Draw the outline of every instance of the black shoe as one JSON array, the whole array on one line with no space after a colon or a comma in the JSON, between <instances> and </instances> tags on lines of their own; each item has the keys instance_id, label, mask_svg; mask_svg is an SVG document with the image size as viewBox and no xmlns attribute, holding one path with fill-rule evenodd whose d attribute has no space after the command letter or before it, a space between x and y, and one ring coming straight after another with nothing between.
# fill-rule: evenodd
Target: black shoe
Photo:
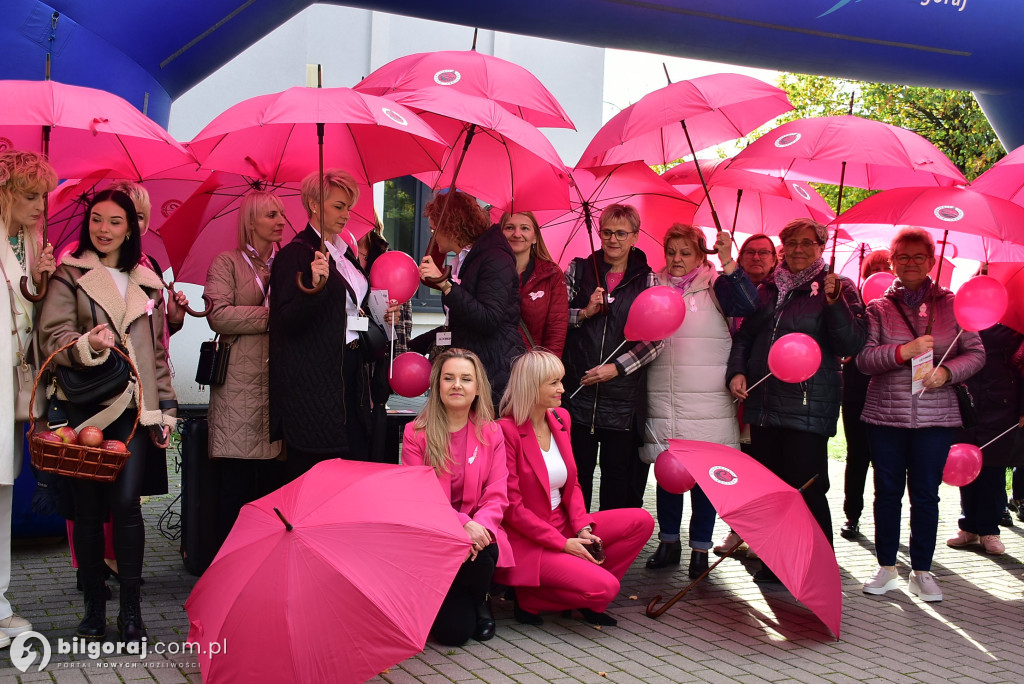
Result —
<instances>
[{"instance_id":1,"label":"black shoe","mask_svg":"<svg viewBox=\"0 0 1024 684\"><path fill-rule=\"evenodd\" d=\"M514 617L518 623L532 625L541 625L544 621L540 615L531 613L520 607L519 603L515 603L514 608Z\"/></svg>"},{"instance_id":2,"label":"black shoe","mask_svg":"<svg viewBox=\"0 0 1024 684\"><path fill-rule=\"evenodd\" d=\"M580 608L579 610L585 621L591 624L603 626L613 626L617 625L617 620L603 612L597 612L587 608Z\"/></svg>"},{"instance_id":3,"label":"black shoe","mask_svg":"<svg viewBox=\"0 0 1024 684\"><path fill-rule=\"evenodd\" d=\"M140 642L147 637L147 631L141 615L141 578L128 579L121 579L120 602L120 611L117 621L121 642Z\"/></svg>"},{"instance_id":4,"label":"black shoe","mask_svg":"<svg viewBox=\"0 0 1024 684\"><path fill-rule=\"evenodd\" d=\"M859 530L859 524L857 520L847 520L840 530L840 536L846 539L853 539L862 536Z\"/></svg>"},{"instance_id":5,"label":"black shoe","mask_svg":"<svg viewBox=\"0 0 1024 684\"><path fill-rule=\"evenodd\" d=\"M753 581L757 583L779 583L780 581L773 571L765 565L762 564L762 568L753 574Z\"/></svg>"},{"instance_id":6,"label":"black shoe","mask_svg":"<svg viewBox=\"0 0 1024 684\"><path fill-rule=\"evenodd\" d=\"M1004 527L1013 527L1014 525L1012 518L1008 509L1004 511L1002 517L998 524Z\"/></svg>"},{"instance_id":7,"label":"black shoe","mask_svg":"<svg viewBox=\"0 0 1024 684\"><path fill-rule=\"evenodd\" d=\"M104 584L101 579L92 582L91 584L87 581L84 588L85 602L85 609L84 616L76 631L77 636L84 639L105 639L106 623L106 603L103 590Z\"/></svg>"},{"instance_id":8,"label":"black shoe","mask_svg":"<svg viewBox=\"0 0 1024 684\"><path fill-rule=\"evenodd\" d=\"M708 570L709 562L708 553L704 551L695 550L691 550L690 565L689 563L688 575L690 579L697 579Z\"/></svg>"},{"instance_id":9,"label":"black shoe","mask_svg":"<svg viewBox=\"0 0 1024 684\"><path fill-rule=\"evenodd\" d=\"M493 615L489 596L477 608L477 623L476 630L473 636L478 641L486 641L490 639L495 635L496 625Z\"/></svg>"},{"instance_id":10,"label":"black shoe","mask_svg":"<svg viewBox=\"0 0 1024 684\"><path fill-rule=\"evenodd\" d=\"M667 567L671 565L679 565L681 556L681 544L679 541L673 542L667 542L661 541L654 554L646 561L646 568L651 569L658 569Z\"/></svg>"}]
</instances>

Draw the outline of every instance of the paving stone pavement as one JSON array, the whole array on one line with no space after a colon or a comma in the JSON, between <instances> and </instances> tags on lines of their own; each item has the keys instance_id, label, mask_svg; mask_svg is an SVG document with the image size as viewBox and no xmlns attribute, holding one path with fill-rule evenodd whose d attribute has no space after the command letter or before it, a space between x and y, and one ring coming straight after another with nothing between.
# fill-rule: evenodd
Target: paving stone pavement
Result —
<instances>
[{"instance_id":1,"label":"paving stone pavement","mask_svg":"<svg viewBox=\"0 0 1024 684\"><path fill-rule=\"evenodd\" d=\"M864 538L852 542L835 535L845 605L841 640L835 640L817 619L784 589L758 586L749 579L758 562L726 558L707 579L656 620L644 616L645 604L658 594L668 597L686 585L686 556L680 569L648 571L642 565L657 543L653 539L623 580L621 594L608 611L618 619L618 626L598 628L553 614L539 627L516 624L510 603L496 601L497 636L490 641L453 649L428 643L424 651L370 681L381 682L601 682L662 684L672 682L1019 682L1024 676L1022 576L1024 553L1024 522L1002 532L1008 553L994 558L977 551L948 549L942 541L956 530L958 491L943 485L939 536L934 569L946 599L940 603L925 604L905 591L909 565L906 531L898 560L903 587L882 597L863 595L860 584L874 571L871 515L864 516ZM53 641L72 637L83 607L65 541L15 548L10 596L18 612ZM184 570L175 542L157 532L157 521L180 490L180 478L172 473L170 495L150 498L143 506L148 526L143 607L151 643L161 642L168 651L181 647L189 622L182 606L196 580ZM55 653L45 671L22 674L13 667L6 650L0 653L0 682L201 682L195 657L150 654L145 660L126 656L94 659ZM832 512L835 530L842 524L842 462L830 462ZM114 632L118 588L112 580L115 597L108 605L110 633ZM645 507L654 513L653 476ZM714 538L721 539L727 528L719 520Z\"/></svg>"}]
</instances>

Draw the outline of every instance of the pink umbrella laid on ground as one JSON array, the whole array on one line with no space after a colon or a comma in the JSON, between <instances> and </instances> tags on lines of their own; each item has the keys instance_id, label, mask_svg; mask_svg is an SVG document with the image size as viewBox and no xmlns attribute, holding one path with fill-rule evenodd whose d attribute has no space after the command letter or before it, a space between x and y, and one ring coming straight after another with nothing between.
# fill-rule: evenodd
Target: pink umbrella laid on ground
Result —
<instances>
[{"instance_id":1,"label":"pink umbrella laid on ground","mask_svg":"<svg viewBox=\"0 0 1024 684\"><path fill-rule=\"evenodd\" d=\"M431 625L453 579L469 550L470 542L430 468L354 462L334 458L314 466L308 473L266 496L244 506L226 541L185 602L190 622L188 641L202 646L199 662L204 682L220 682L362 682L423 649ZM223 653L211 654L210 643L227 644Z\"/></svg>"},{"instance_id":2,"label":"pink umbrella laid on ground","mask_svg":"<svg viewBox=\"0 0 1024 684\"><path fill-rule=\"evenodd\" d=\"M840 635L843 599L838 564L833 550L800 493L751 457L731 447L712 443L686 440L669 440L669 451L676 454L710 500L721 517L752 548L796 598L815 614L838 639ZM648 607L648 616L654 612L659 596Z\"/></svg>"}]
</instances>

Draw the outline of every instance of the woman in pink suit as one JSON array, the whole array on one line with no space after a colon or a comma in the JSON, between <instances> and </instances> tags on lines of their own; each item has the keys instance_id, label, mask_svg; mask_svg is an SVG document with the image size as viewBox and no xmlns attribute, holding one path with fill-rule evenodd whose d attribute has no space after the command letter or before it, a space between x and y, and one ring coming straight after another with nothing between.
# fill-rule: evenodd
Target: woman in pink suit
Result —
<instances>
[{"instance_id":1,"label":"woman in pink suit","mask_svg":"<svg viewBox=\"0 0 1024 684\"><path fill-rule=\"evenodd\" d=\"M540 611L579 609L587 623L615 626L616 620L604 612L620 591L620 580L652 535L654 524L651 515L641 508L613 509L590 514L586 511L571 448L569 414L560 408L564 368L558 356L536 349L519 357L513 365L509 383L501 402L501 427L506 439L509 505L503 522L517 562L514 567L497 569L496 580L516 588L515 618L521 623L541 624Z\"/></svg>"},{"instance_id":2,"label":"woman in pink suit","mask_svg":"<svg viewBox=\"0 0 1024 684\"><path fill-rule=\"evenodd\" d=\"M513 566L513 552L500 523L508 503L505 443L499 428L492 420L491 388L480 359L474 353L453 347L440 355L433 363L428 401L416 419L405 427L402 460L404 465L427 465L433 467L472 544L472 549L455 578L433 624L432 631L435 640L444 645L460 646L472 637L482 642L494 637L495 625L488 594L495 568Z\"/></svg>"}]
</instances>

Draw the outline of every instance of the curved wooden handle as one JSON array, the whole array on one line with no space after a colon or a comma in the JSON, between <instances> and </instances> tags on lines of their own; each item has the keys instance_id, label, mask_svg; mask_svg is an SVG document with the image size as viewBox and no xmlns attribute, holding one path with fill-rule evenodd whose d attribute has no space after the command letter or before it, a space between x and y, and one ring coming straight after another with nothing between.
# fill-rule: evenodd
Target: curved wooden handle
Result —
<instances>
[{"instance_id":1,"label":"curved wooden handle","mask_svg":"<svg viewBox=\"0 0 1024 684\"><path fill-rule=\"evenodd\" d=\"M30 302L37 303L43 300L47 292L49 275L48 273L41 273L40 284L37 293L32 293L29 287L29 280L28 276L22 276L20 284L22 295Z\"/></svg>"},{"instance_id":2,"label":"curved wooden handle","mask_svg":"<svg viewBox=\"0 0 1024 684\"><path fill-rule=\"evenodd\" d=\"M425 256L430 256L435 265L440 269L442 275L435 277L429 277L421 278L421 282L425 285L433 289L438 289L441 282L450 279L452 268L447 265L442 266L447 253L442 252L436 242L434 235L431 235Z\"/></svg>"},{"instance_id":3,"label":"curved wooden handle","mask_svg":"<svg viewBox=\"0 0 1024 684\"><path fill-rule=\"evenodd\" d=\"M296 279L297 287L303 292L310 295L318 293L325 287L328 278L323 278L318 284L308 288L303 282L302 276L303 276L302 272L296 272Z\"/></svg>"},{"instance_id":4,"label":"curved wooden handle","mask_svg":"<svg viewBox=\"0 0 1024 684\"><path fill-rule=\"evenodd\" d=\"M194 317L199 317L199 318L208 316L209 312L212 307L212 301L210 297L204 293L202 297L205 306L204 310L198 311L193 309L187 304L183 306L183 307L188 314ZM177 293L174 288L174 284L173 280L167 287L173 298Z\"/></svg>"}]
</instances>

